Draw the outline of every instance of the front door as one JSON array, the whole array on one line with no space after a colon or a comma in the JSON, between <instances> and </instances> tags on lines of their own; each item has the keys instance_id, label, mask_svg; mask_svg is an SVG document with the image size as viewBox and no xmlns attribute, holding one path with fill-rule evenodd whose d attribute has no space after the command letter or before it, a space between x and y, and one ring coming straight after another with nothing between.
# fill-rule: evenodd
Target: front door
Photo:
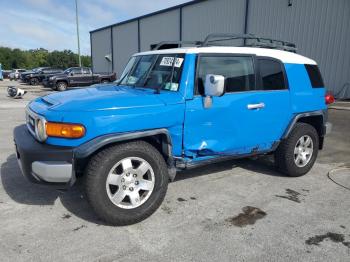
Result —
<instances>
[{"instance_id":1,"label":"front door","mask_svg":"<svg viewBox=\"0 0 350 262\"><path fill-rule=\"evenodd\" d=\"M82 69L80 68L73 68L71 72L70 71L69 80L71 86L81 86L83 82L83 78L84 78L82 73Z\"/></svg>"},{"instance_id":2,"label":"front door","mask_svg":"<svg viewBox=\"0 0 350 262\"><path fill-rule=\"evenodd\" d=\"M199 159L204 157L213 156L239 155L270 150L274 143L280 139L290 118L290 110L289 91L287 87L283 66L279 61L264 59L260 60L253 56L239 55L201 54L198 58L198 64L196 82L195 95L193 99L186 102L186 112L184 130L184 152L186 156ZM223 75L225 79L225 94L220 97L213 97L212 105L209 109L204 107L204 82L207 74Z\"/></svg>"}]
</instances>

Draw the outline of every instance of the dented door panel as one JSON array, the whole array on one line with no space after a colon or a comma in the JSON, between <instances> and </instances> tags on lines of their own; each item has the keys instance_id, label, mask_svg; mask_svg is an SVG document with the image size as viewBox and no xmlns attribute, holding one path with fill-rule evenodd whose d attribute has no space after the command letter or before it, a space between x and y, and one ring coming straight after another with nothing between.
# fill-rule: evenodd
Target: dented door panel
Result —
<instances>
[{"instance_id":1,"label":"dented door panel","mask_svg":"<svg viewBox=\"0 0 350 262\"><path fill-rule=\"evenodd\" d=\"M289 90L281 90L279 91L256 91L232 93L226 94L221 97L214 97L212 107L207 109L203 108L203 96L197 96L192 100L188 100L186 104L186 112L184 130L184 143L185 155L194 158L201 158L207 156L234 155L247 154L254 152L259 152L269 150L273 145L281 137L285 127L291 117L290 112ZM248 104L264 104L264 108L249 109Z\"/></svg>"}]
</instances>

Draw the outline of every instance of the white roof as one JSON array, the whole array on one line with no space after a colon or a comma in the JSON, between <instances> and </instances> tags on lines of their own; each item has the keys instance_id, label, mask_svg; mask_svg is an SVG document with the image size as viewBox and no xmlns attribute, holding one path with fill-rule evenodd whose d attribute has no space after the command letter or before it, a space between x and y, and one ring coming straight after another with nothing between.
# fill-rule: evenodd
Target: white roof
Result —
<instances>
[{"instance_id":1,"label":"white roof","mask_svg":"<svg viewBox=\"0 0 350 262\"><path fill-rule=\"evenodd\" d=\"M301 64L309 64L316 65L317 63L313 60L298 54L286 51L274 49L261 48L245 47L221 47L223 46L218 47L212 46L214 47L193 47L179 48L159 50L143 52L135 54L136 55L162 54L167 54L184 53L188 54L209 53L217 53L240 54L250 54L258 56L270 57L273 58L278 59L284 63Z\"/></svg>"}]
</instances>

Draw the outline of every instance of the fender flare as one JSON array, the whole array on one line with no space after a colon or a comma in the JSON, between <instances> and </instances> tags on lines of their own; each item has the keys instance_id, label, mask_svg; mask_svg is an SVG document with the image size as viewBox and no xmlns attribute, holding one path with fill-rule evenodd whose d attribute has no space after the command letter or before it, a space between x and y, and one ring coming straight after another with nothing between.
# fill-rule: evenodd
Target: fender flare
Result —
<instances>
[{"instance_id":1,"label":"fender flare","mask_svg":"<svg viewBox=\"0 0 350 262\"><path fill-rule=\"evenodd\" d=\"M327 111L325 110L316 110L318 111L306 112L297 114L293 117L284 133L282 137L282 139L287 139L295 125L298 121L300 119L305 117L316 116L322 116L323 125L325 124L327 117Z\"/></svg>"},{"instance_id":2,"label":"fender flare","mask_svg":"<svg viewBox=\"0 0 350 262\"><path fill-rule=\"evenodd\" d=\"M145 138L154 136L159 135L163 135L166 141L162 140L162 149L163 153L167 156L167 163L169 174L170 179L173 181L176 175L176 170L172 153L172 142L171 137L168 130L164 128L160 129L148 130L142 131L123 133L117 133L100 136L89 141L81 145L74 149L73 154L74 160L83 160L88 158L100 149L106 146L119 142L124 142L132 140Z\"/></svg>"}]
</instances>

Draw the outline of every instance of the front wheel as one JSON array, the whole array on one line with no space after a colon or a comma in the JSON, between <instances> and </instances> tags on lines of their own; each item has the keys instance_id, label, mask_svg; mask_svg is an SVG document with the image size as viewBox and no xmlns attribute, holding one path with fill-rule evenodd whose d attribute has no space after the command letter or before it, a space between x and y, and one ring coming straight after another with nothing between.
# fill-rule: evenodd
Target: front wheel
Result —
<instances>
[{"instance_id":1,"label":"front wheel","mask_svg":"<svg viewBox=\"0 0 350 262\"><path fill-rule=\"evenodd\" d=\"M316 160L318 152L319 144L319 139L318 134L314 127L308 124L304 123L297 123L293 129L291 133L287 139L281 142L275 153L275 162L277 167L281 172L294 177L301 176L305 174L310 171L314 164Z\"/></svg>"},{"instance_id":2,"label":"front wheel","mask_svg":"<svg viewBox=\"0 0 350 262\"><path fill-rule=\"evenodd\" d=\"M91 159L88 165L85 177L85 187L87 198L96 213L100 218L113 225L127 225L136 223L150 216L161 204L166 194L168 182L168 171L164 159L157 149L148 143L141 141L135 141L110 147L100 152Z\"/></svg>"},{"instance_id":3,"label":"front wheel","mask_svg":"<svg viewBox=\"0 0 350 262\"><path fill-rule=\"evenodd\" d=\"M65 91L67 88L67 83L62 81L60 83L59 81L56 85L56 90L59 91Z\"/></svg>"}]
</instances>

